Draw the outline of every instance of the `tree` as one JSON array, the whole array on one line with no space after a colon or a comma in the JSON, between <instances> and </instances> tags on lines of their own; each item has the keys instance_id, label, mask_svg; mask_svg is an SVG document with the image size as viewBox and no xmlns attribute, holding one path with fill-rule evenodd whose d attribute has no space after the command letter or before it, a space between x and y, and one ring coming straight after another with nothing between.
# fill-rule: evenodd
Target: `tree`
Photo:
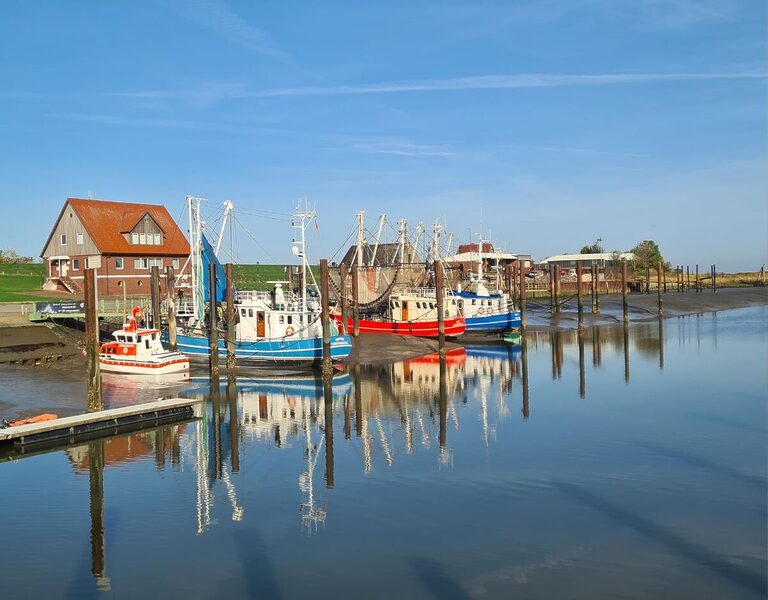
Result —
<instances>
[{"instance_id":1,"label":"tree","mask_svg":"<svg viewBox=\"0 0 768 600\"><path fill-rule=\"evenodd\" d=\"M4 250L0 249L0 264L26 264L34 262L34 258L21 256L13 249L6 249Z\"/></svg>"},{"instance_id":2,"label":"tree","mask_svg":"<svg viewBox=\"0 0 768 600\"><path fill-rule=\"evenodd\" d=\"M604 251L602 244L602 239L598 238L595 243L582 247L580 254L590 254L603 253Z\"/></svg>"},{"instance_id":3,"label":"tree","mask_svg":"<svg viewBox=\"0 0 768 600\"><path fill-rule=\"evenodd\" d=\"M645 275L649 269L656 269L660 263L666 264L657 243L652 240L644 240L636 245L631 251L635 257L634 264L636 272L641 275Z\"/></svg>"}]
</instances>

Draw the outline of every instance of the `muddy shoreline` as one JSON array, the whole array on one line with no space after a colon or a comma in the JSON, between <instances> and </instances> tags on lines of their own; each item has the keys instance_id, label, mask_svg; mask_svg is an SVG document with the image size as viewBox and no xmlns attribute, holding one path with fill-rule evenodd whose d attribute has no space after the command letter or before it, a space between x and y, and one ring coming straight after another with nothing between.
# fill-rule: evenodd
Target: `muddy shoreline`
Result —
<instances>
[{"instance_id":1,"label":"muddy shoreline","mask_svg":"<svg viewBox=\"0 0 768 600\"><path fill-rule=\"evenodd\" d=\"M21 364L83 368L83 330L58 324L33 324L15 317L0 319L0 364ZM704 313L768 304L768 288L756 287L752 288L722 288L714 292L707 290L700 293L689 291L684 293L668 292L661 295L665 318ZM385 334L367 334L355 340L352 354L342 362L349 364L385 364L438 352L437 340ZM532 300L527 304L527 326L532 332L578 328L578 312L575 298L563 304L560 314L551 315L548 301ZM584 326L608 326L623 323L621 295L600 296L600 314L592 314L589 295L584 297ZM658 299L656 294L643 294L635 293L628 296L629 314L631 323L658 319ZM470 335L448 343L449 350L465 344L497 342L499 336L478 336ZM259 370L268 372L276 369L265 368Z\"/></svg>"}]
</instances>

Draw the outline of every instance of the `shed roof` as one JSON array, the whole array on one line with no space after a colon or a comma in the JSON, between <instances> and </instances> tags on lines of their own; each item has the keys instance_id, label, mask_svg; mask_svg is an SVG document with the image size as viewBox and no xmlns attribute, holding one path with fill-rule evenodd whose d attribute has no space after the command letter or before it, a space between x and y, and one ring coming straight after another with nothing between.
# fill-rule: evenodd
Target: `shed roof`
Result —
<instances>
[{"instance_id":1,"label":"shed roof","mask_svg":"<svg viewBox=\"0 0 768 600\"><path fill-rule=\"evenodd\" d=\"M567 254L551 256L542 260L540 264L546 264L550 262L590 261L604 260L607 261L614 259L614 253L588 253L584 254ZM619 254L619 259L634 260L635 258L634 253L629 252Z\"/></svg>"}]
</instances>

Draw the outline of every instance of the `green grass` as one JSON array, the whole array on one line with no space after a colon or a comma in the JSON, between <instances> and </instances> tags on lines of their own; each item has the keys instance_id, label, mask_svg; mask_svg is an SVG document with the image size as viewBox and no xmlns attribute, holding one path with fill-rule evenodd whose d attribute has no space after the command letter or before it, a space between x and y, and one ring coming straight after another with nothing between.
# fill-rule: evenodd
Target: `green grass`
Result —
<instances>
[{"instance_id":1,"label":"green grass","mask_svg":"<svg viewBox=\"0 0 768 600\"><path fill-rule=\"evenodd\" d=\"M43 264L0 264L0 302L20 302L42 300L47 299L39 293L45 278Z\"/></svg>"},{"instance_id":2,"label":"green grass","mask_svg":"<svg viewBox=\"0 0 768 600\"><path fill-rule=\"evenodd\" d=\"M238 289L245 290L272 290L274 286L268 283L270 281L286 281L285 269L285 265L258 265L235 265L233 268L234 273L235 285ZM313 266L312 270L318 283L320 278L318 266Z\"/></svg>"}]
</instances>

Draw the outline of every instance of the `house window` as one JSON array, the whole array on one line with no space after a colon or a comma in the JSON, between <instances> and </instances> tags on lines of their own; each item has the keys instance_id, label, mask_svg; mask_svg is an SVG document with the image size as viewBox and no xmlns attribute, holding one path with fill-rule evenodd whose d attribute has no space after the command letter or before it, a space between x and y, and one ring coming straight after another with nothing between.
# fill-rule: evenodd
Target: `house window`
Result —
<instances>
[{"instance_id":1,"label":"house window","mask_svg":"<svg viewBox=\"0 0 768 600\"><path fill-rule=\"evenodd\" d=\"M162 268L163 266L163 259L161 258L151 258L153 259L149 259L149 265L150 267L157 266L158 268Z\"/></svg>"},{"instance_id":2,"label":"house window","mask_svg":"<svg viewBox=\"0 0 768 600\"><path fill-rule=\"evenodd\" d=\"M174 270L178 270L180 265L180 262L178 258L176 258L172 260L172 265L174 269Z\"/></svg>"},{"instance_id":3,"label":"house window","mask_svg":"<svg viewBox=\"0 0 768 600\"><path fill-rule=\"evenodd\" d=\"M139 236L139 244L141 245L145 245L147 244L146 235L145 233L140 233Z\"/></svg>"},{"instance_id":4,"label":"house window","mask_svg":"<svg viewBox=\"0 0 768 600\"><path fill-rule=\"evenodd\" d=\"M154 244L157 245L161 245L162 241L161 238L161 234L157 233L155 233L153 237L154 237Z\"/></svg>"},{"instance_id":5,"label":"house window","mask_svg":"<svg viewBox=\"0 0 768 600\"><path fill-rule=\"evenodd\" d=\"M148 269L148 259L146 258L139 258L134 260L134 268L137 269Z\"/></svg>"},{"instance_id":6,"label":"house window","mask_svg":"<svg viewBox=\"0 0 768 600\"><path fill-rule=\"evenodd\" d=\"M67 243L67 235L65 234L61 234L60 237L60 245L66 245Z\"/></svg>"},{"instance_id":7,"label":"house window","mask_svg":"<svg viewBox=\"0 0 768 600\"><path fill-rule=\"evenodd\" d=\"M115 268L118 269L123 269L124 267L124 259L121 257L116 257L115 260Z\"/></svg>"},{"instance_id":8,"label":"house window","mask_svg":"<svg viewBox=\"0 0 768 600\"><path fill-rule=\"evenodd\" d=\"M78 245L83 245L84 241L84 237L82 233L78 233L76 236L76 241Z\"/></svg>"},{"instance_id":9,"label":"house window","mask_svg":"<svg viewBox=\"0 0 768 600\"><path fill-rule=\"evenodd\" d=\"M139 234L137 233L132 233L131 236L131 242L133 245L137 245L139 242Z\"/></svg>"},{"instance_id":10,"label":"house window","mask_svg":"<svg viewBox=\"0 0 768 600\"><path fill-rule=\"evenodd\" d=\"M72 264L72 270L75 271L79 270L79 259L73 259Z\"/></svg>"}]
</instances>

